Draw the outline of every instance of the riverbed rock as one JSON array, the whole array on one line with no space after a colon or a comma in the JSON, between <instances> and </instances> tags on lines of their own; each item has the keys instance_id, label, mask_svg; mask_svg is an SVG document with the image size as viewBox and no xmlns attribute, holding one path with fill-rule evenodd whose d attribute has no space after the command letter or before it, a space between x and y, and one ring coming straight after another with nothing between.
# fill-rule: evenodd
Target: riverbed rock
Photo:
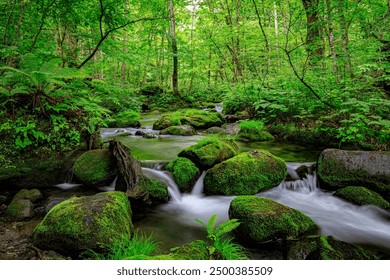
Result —
<instances>
[{"instance_id":1,"label":"riverbed rock","mask_svg":"<svg viewBox=\"0 0 390 280\"><path fill-rule=\"evenodd\" d=\"M162 130L160 133L162 135L171 135L188 136L192 136L196 134L196 131L192 126L188 125L182 125L180 126L171 126L167 128Z\"/></svg>"},{"instance_id":2,"label":"riverbed rock","mask_svg":"<svg viewBox=\"0 0 390 280\"><path fill-rule=\"evenodd\" d=\"M374 254L363 248L346 242L340 241L331 236L311 236L293 243L290 247L287 254L287 259L294 260L376 260L378 259Z\"/></svg>"},{"instance_id":3,"label":"riverbed rock","mask_svg":"<svg viewBox=\"0 0 390 280\"><path fill-rule=\"evenodd\" d=\"M74 175L76 180L82 183L87 186L92 186L99 187L108 186L115 178L116 174L113 168L114 160L110 153L108 149L100 149L96 150L93 150L86 152L79 157L74 164Z\"/></svg>"},{"instance_id":4,"label":"riverbed rock","mask_svg":"<svg viewBox=\"0 0 390 280\"><path fill-rule=\"evenodd\" d=\"M178 155L180 157L184 157L190 159L200 170L204 170L208 169L212 167L216 164L235 156L238 154L239 149L236 143L232 141L226 141L220 140L216 138L207 138L202 140L196 144L189 147L181 151Z\"/></svg>"},{"instance_id":5,"label":"riverbed rock","mask_svg":"<svg viewBox=\"0 0 390 280\"><path fill-rule=\"evenodd\" d=\"M59 204L52 208L42 221L35 229L33 235L33 241L35 245L42 249L54 250L63 254L76 257L85 250L90 249L97 250L101 244L111 244L114 239L118 239L124 236L130 236L133 230L132 219L132 211L127 196L122 192L115 192L109 192L101 193L91 196L77 197L69 199Z\"/></svg>"},{"instance_id":6,"label":"riverbed rock","mask_svg":"<svg viewBox=\"0 0 390 280\"><path fill-rule=\"evenodd\" d=\"M333 190L348 186L364 186L382 195L386 200L390 199L390 152L368 151L348 151L336 149L327 149L322 152L318 161L318 176L322 188L327 188Z\"/></svg>"},{"instance_id":7,"label":"riverbed rock","mask_svg":"<svg viewBox=\"0 0 390 280\"><path fill-rule=\"evenodd\" d=\"M295 238L302 234L316 229L317 227L313 220L301 212L292 208L280 204L270 199L254 196L238 196L231 202L229 210L229 219L238 219L241 223L239 227L235 230L236 235L241 239L247 242L263 242L275 239L288 239Z\"/></svg>"},{"instance_id":8,"label":"riverbed rock","mask_svg":"<svg viewBox=\"0 0 390 280\"><path fill-rule=\"evenodd\" d=\"M356 205L362 206L363 205L374 205L384 209L390 208L390 203L383 199L381 195L375 192L364 187L358 186L351 186L343 188L336 191L334 195L341 198L346 200Z\"/></svg>"},{"instance_id":9,"label":"riverbed rock","mask_svg":"<svg viewBox=\"0 0 390 280\"><path fill-rule=\"evenodd\" d=\"M171 126L190 125L196 129L204 128L208 128L214 126L218 126L222 125L222 121L219 113L209 112L202 110L189 109L187 110L179 110L173 113L169 113L164 115L158 120L153 124L153 129L157 130L161 130L167 128Z\"/></svg>"},{"instance_id":10,"label":"riverbed rock","mask_svg":"<svg viewBox=\"0 0 390 280\"><path fill-rule=\"evenodd\" d=\"M218 127L211 127L204 131L205 134L214 134L223 135L227 135L227 133L224 128Z\"/></svg>"},{"instance_id":11,"label":"riverbed rock","mask_svg":"<svg viewBox=\"0 0 390 280\"><path fill-rule=\"evenodd\" d=\"M128 196L131 202L132 206L139 207L145 207L154 206L159 204L168 202L169 198L167 186L163 184L156 180L143 177L140 183L133 188L126 191L126 195Z\"/></svg>"},{"instance_id":12,"label":"riverbed rock","mask_svg":"<svg viewBox=\"0 0 390 280\"><path fill-rule=\"evenodd\" d=\"M30 190L26 189L22 189L14 196L10 204L7 208L5 212L6 217L15 220L22 220L32 218L35 214L33 202L36 202L42 198L41 192L37 189L32 189Z\"/></svg>"},{"instance_id":13,"label":"riverbed rock","mask_svg":"<svg viewBox=\"0 0 390 280\"><path fill-rule=\"evenodd\" d=\"M242 153L232 158L222 162L209 169L206 173L204 181L204 193L212 195L252 195L279 185L287 175L287 167L285 161L264 150L252 150L254 151Z\"/></svg>"},{"instance_id":14,"label":"riverbed rock","mask_svg":"<svg viewBox=\"0 0 390 280\"><path fill-rule=\"evenodd\" d=\"M34 210L34 206L32 202L28 199L13 199L6 209L5 214L6 217L13 220L22 220L26 219L31 218L33 217L35 213Z\"/></svg>"},{"instance_id":15,"label":"riverbed rock","mask_svg":"<svg viewBox=\"0 0 390 280\"><path fill-rule=\"evenodd\" d=\"M15 195L14 199L27 199L31 201L32 202L36 202L42 198L42 193L37 189L29 189L31 190L26 189L22 189Z\"/></svg>"},{"instance_id":16,"label":"riverbed rock","mask_svg":"<svg viewBox=\"0 0 390 280\"><path fill-rule=\"evenodd\" d=\"M189 192L192 188L200 174L199 168L190 160L186 158L182 157L178 157L178 158L172 161L166 166L166 170L170 171L175 181L179 188L183 192Z\"/></svg>"},{"instance_id":17,"label":"riverbed rock","mask_svg":"<svg viewBox=\"0 0 390 280\"><path fill-rule=\"evenodd\" d=\"M236 137L237 140L247 142L256 142L269 141L274 139L274 138L269 132L265 130L265 127L263 122L258 120L249 120L239 123L239 127L240 129Z\"/></svg>"}]
</instances>

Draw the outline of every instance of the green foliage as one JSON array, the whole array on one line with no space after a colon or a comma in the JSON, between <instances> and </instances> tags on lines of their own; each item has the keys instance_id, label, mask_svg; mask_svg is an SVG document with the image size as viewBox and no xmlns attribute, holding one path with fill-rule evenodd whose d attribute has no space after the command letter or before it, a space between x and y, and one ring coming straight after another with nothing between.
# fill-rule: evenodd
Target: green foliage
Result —
<instances>
[{"instance_id":1,"label":"green foliage","mask_svg":"<svg viewBox=\"0 0 390 280\"><path fill-rule=\"evenodd\" d=\"M85 257L90 258L97 260L116 260L141 259L145 259L146 256L149 256L156 252L158 248L158 243L154 240L152 236L147 236L146 234L135 231L132 237L124 236L120 238L113 241L112 244L101 244L100 247L102 252L97 252L92 250L88 250L85 254Z\"/></svg>"},{"instance_id":2,"label":"green foliage","mask_svg":"<svg viewBox=\"0 0 390 280\"><path fill-rule=\"evenodd\" d=\"M223 222L216 227L217 216L214 213L209 219L207 224L197 219L195 220L203 226L207 233L207 237L211 243L208 248L209 252L211 258L215 259L234 260L239 260L248 259L247 253L245 249L241 246L233 242L233 238L229 237L228 238L228 234L238 227L240 224L237 219L231 219Z\"/></svg>"},{"instance_id":3,"label":"green foliage","mask_svg":"<svg viewBox=\"0 0 390 280\"><path fill-rule=\"evenodd\" d=\"M121 128L128 127L140 127L140 120L141 116L140 113L136 112L132 110L124 110L113 116L109 122L109 127L117 127Z\"/></svg>"}]
</instances>

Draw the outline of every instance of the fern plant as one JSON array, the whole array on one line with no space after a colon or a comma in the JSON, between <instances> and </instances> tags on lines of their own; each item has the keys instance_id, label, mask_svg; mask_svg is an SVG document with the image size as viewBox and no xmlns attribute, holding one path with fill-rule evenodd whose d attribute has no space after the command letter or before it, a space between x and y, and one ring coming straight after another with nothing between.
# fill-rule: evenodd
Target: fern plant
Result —
<instances>
[{"instance_id":1,"label":"fern plant","mask_svg":"<svg viewBox=\"0 0 390 280\"><path fill-rule=\"evenodd\" d=\"M207 233L208 240L212 242L208 247L209 253L211 259L236 260L242 260L248 259L247 252L245 248L238 244L234 243L233 238L228 236L229 233L238 227L241 223L236 219L231 219L223 222L216 227L217 215L213 214L209 219L207 224L197 218L195 221L201 224L205 229Z\"/></svg>"}]
</instances>

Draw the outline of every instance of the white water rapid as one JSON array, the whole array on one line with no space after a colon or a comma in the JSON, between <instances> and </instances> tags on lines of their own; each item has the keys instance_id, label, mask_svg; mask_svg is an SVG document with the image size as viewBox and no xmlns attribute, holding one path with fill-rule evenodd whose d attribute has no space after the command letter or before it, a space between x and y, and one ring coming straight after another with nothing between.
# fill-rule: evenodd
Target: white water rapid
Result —
<instances>
[{"instance_id":1,"label":"white water rapid","mask_svg":"<svg viewBox=\"0 0 390 280\"><path fill-rule=\"evenodd\" d=\"M313 219L319 227L321 235L331 235L339 239L350 243L370 245L390 250L390 213L373 206L356 206L334 196L332 192L320 190L315 173L309 174L300 179L296 171L297 167L303 164L289 163L288 168L289 177L294 180L282 182L279 186L267 191L258 194L258 196L270 198L280 203L301 211ZM154 215L161 215L161 219L169 219L170 224L182 225L179 230L181 235L186 229L185 225L191 226L188 230L197 225L195 218L206 222L211 215L216 214L219 222L228 219L228 210L231 200L235 197L217 196L204 196L203 191L203 179L206 173L203 173L196 183L191 193L181 194L178 189L169 172L147 168L143 168L144 175L160 181L168 186L171 199L167 204L160 206ZM310 173L310 164L306 164Z\"/></svg>"}]
</instances>

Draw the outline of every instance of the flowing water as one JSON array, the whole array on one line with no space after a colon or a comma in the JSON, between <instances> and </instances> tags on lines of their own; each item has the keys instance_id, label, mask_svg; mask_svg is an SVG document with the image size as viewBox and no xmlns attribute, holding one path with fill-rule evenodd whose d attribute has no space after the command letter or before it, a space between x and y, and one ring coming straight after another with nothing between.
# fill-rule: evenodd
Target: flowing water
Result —
<instances>
[{"instance_id":1,"label":"flowing water","mask_svg":"<svg viewBox=\"0 0 390 280\"><path fill-rule=\"evenodd\" d=\"M148 210L143 219L135 223L136 226L147 233L152 233L155 239L159 241L162 249L169 249L197 239L202 239L206 237L203 228L195 219L207 221L211 215L216 214L219 222L228 219L228 209L233 196L204 196L203 191L204 172L194 186L191 193L180 193L177 186L169 172L162 170L161 163L175 159L181 150L196 143L205 136L201 134L193 136L163 136L153 139L147 139L140 136L135 136L136 131L140 130L145 133L153 133L158 135L159 131L153 131L152 126L153 122L159 118L160 114L148 114L143 116L142 123L142 129L127 128L102 130L102 135L105 140L114 137L119 137L122 142L131 148L133 156L143 161L143 171L145 176L158 180L168 186L170 198L169 202L156 208ZM371 246L390 251L390 216L388 212L373 206L355 206L336 197L332 193L320 189L315 172L313 170L313 164L318 158L320 150L301 146L289 143L279 143L271 141L260 143L239 143L240 151L248 151L254 149L265 149L289 162L288 167L288 178L276 188L258 194L258 196L270 198L278 202L301 211L313 219L319 227L320 234L334 236L338 239L351 243ZM306 167L306 175L298 174L297 169ZM217 109L221 110L221 106L217 105ZM264 255L259 258L268 258Z\"/></svg>"},{"instance_id":2,"label":"flowing water","mask_svg":"<svg viewBox=\"0 0 390 280\"><path fill-rule=\"evenodd\" d=\"M390 217L389 213L374 206L355 206L334 196L332 192L323 191L319 187L316 174L313 172L300 179L282 182L279 186L267 191L258 194L258 196L270 198L284 205L300 210L314 220L320 228L320 234L333 236L340 240L355 244L366 245L390 251ZM211 215L217 214L218 222L228 219L228 209L233 196L204 196L203 191L203 184L204 172L195 185L191 193L181 194L172 178L167 171L144 168L145 175L158 180L168 185L171 199L168 203L150 211L145 219L137 223L138 227L149 233L153 233L154 238L161 242L166 249L186 243L199 238L204 238L203 230L196 220L207 221ZM291 179L298 175L295 171L297 166L303 165L296 163L288 163L289 174Z\"/></svg>"}]
</instances>

